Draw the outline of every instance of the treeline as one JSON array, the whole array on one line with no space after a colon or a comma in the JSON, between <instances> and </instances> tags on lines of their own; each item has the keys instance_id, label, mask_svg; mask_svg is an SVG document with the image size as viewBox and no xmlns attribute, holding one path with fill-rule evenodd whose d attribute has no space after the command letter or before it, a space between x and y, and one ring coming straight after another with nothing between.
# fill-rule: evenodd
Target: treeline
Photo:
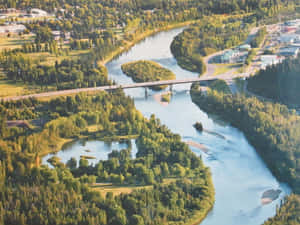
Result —
<instances>
[{"instance_id":1,"label":"treeline","mask_svg":"<svg viewBox=\"0 0 300 225\"><path fill-rule=\"evenodd\" d=\"M189 1L175 0L170 1L158 0L132 0L126 1L110 0L112 1L100 0L95 1L89 0L81 1L57 0L53 1L29 0L8 0L10 1L1 0L0 4L0 8L19 8L23 9L34 8L41 8L51 13L55 13L59 20L52 20L47 23L52 30L60 30L64 32L72 31L72 36L77 39L86 38L88 33L94 30L105 29L109 29L113 27L123 27L136 18L140 18L142 21L139 28L149 28L158 27L163 23L181 22L189 20L197 19L204 15L219 14L243 13L254 12L257 19L273 16L277 13L285 8L290 10L294 10L296 0L290 1L279 0L277 1L261 0L242 0L232 1L228 0L224 1L213 0L208 2L205 0L193 0ZM150 12L145 10L151 10Z\"/></svg>"},{"instance_id":2,"label":"treeline","mask_svg":"<svg viewBox=\"0 0 300 225\"><path fill-rule=\"evenodd\" d=\"M258 48L262 42L264 40L267 33L267 31L266 27L261 28L257 33L256 36L252 39L251 44L250 42L252 48Z\"/></svg>"},{"instance_id":3,"label":"treeline","mask_svg":"<svg viewBox=\"0 0 300 225\"><path fill-rule=\"evenodd\" d=\"M93 62L94 61L81 59L75 60L62 60L60 63L56 62L54 66L50 66L42 65L35 60L33 60L21 54L7 53L9 54L1 54L0 61L1 65L6 73L7 78L13 81L23 81L24 83L41 85L42 86L52 85L59 89L63 89L87 87L92 87L106 85L111 84L108 80L107 69L103 66L95 66Z\"/></svg>"},{"instance_id":4,"label":"treeline","mask_svg":"<svg viewBox=\"0 0 300 225\"><path fill-rule=\"evenodd\" d=\"M214 18L210 18L204 19L192 26L186 29L180 34L176 36L171 45L171 49L172 53L177 60L180 66L191 71L202 73L206 70L202 57L213 53L217 51L229 48L237 45L247 39L248 33L248 25L241 21L241 18L224 19L224 20L212 17Z\"/></svg>"},{"instance_id":5,"label":"treeline","mask_svg":"<svg viewBox=\"0 0 300 225\"><path fill-rule=\"evenodd\" d=\"M22 47L21 51L24 53L29 53L44 52L48 52L52 54L57 54L59 53L59 49L56 41L51 41L53 42L48 42L44 44L39 43L37 44L33 43L29 44L23 44ZM16 52L16 50L13 51Z\"/></svg>"},{"instance_id":6,"label":"treeline","mask_svg":"<svg viewBox=\"0 0 300 225\"><path fill-rule=\"evenodd\" d=\"M168 224L192 222L203 219L211 208L214 200L214 193L210 173L201 160L181 140L180 136L172 133L153 116L148 121L135 109L133 100L126 96L120 89L113 93L100 93L93 96L83 94L71 97L62 97L48 101L38 101L34 99L28 99L15 102L0 102L0 127L2 136L0 142L0 224L107 224L111 225L152 224ZM47 152L55 151L63 138L74 138L84 135L91 135L98 138L124 136L138 133L137 143L138 151L135 160L130 157L130 149L110 152L108 160L100 161L95 165L89 165L86 159L81 159L78 168L76 160L72 159L65 165L53 159L54 170L40 164L40 157ZM151 189L143 189L134 191L130 194L122 194L118 196L109 193L104 197L98 192L90 187L91 182L111 182L115 185L152 185ZM45 121L36 128L30 129L22 128L8 128L5 120L12 118L19 120L30 116L30 111L32 119ZM88 131L88 126L96 126L98 130L93 133ZM167 178L173 178L172 183L166 183L162 181ZM28 113L20 113L28 109ZM16 132L10 133L12 129Z\"/></svg>"},{"instance_id":7,"label":"treeline","mask_svg":"<svg viewBox=\"0 0 300 225\"><path fill-rule=\"evenodd\" d=\"M124 64L121 66L122 70L125 74L129 76L136 82L145 82L156 81L167 80L171 80L176 78L175 74L171 71L163 67L157 63L152 61L140 60L141 61L132 62ZM156 90L160 90L166 87L163 86L153 86L152 89Z\"/></svg>"},{"instance_id":8,"label":"treeline","mask_svg":"<svg viewBox=\"0 0 300 225\"><path fill-rule=\"evenodd\" d=\"M281 206L277 211L276 216L267 220L264 224L265 225L283 225L281 224L288 225L296 225L300 223L300 219L299 215L300 209L300 196L298 195L294 195L292 194L291 196L287 197L286 198Z\"/></svg>"},{"instance_id":9,"label":"treeline","mask_svg":"<svg viewBox=\"0 0 300 225\"><path fill-rule=\"evenodd\" d=\"M255 51L257 50L251 49L248 53L247 57L245 61L245 65L249 66L252 62L254 58L255 57L257 52Z\"/></svg>"},{"instance_id":10,"label":"treeline","mask_svg":"<svg viewBox=\"0 0 300 225\"><path fill-rule=\"evenodd\" d=\"M283 62L276 65L268 66L265 70L261 70L254 76L248 78L248 89L253 92L257 94L274 100L286 104L298 106L300 105L300 93L299 89L300 81L300 66L299 68L300 60L300 56L296 57L298 58L292 59L292 58L284 60Z\"/></svg>"},{"instance_id":11,"label":"treeline","mask_svg":"<svg viewBox=\"0 0 300 225\"><path fill-rule=\"evenodd\" d=\"M288 183L296 193L300 194L300 152L298 147L300 143L300 118L295 111L291 112L285 105L275 104L268 102L262 102L256 98L248 98L244 96L234 96L216 92L214 91L208 92L207 96L201 94L195 84L191 93L193 101L203 109L210 112L216 113L224 118L243 131L252 145L255 147L273 173L282 181Z\"/></svg>"}]
</instances>

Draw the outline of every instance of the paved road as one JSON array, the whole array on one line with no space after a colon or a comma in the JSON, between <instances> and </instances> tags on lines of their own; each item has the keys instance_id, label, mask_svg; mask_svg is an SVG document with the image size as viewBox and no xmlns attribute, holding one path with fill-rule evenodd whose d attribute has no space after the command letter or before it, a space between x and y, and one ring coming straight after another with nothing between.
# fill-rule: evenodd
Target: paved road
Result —
<instances>
[{"instance_id":1,"label":"paved road","mask_svg":"<svg viewBox=\"0 0 300 225\"><path fill-rule=\"evenodd\" d=\"M213 77L202 77L198 78L194 78L177 80L169 80L159 81L149 82L137 83L121 85L99 86L101 87L84 88L67 90L41 93L21 96L9 97L1 98L0 100L7 101L12 101L31 98L41 98L59 96L65 95L76 94L84 92L106 91L120 89L138 88L143 87L159 86L164 85L172 85L188 83L192 83L202 81L208 81L217 79L219 78Z\"/></svg>"}]
</instances>

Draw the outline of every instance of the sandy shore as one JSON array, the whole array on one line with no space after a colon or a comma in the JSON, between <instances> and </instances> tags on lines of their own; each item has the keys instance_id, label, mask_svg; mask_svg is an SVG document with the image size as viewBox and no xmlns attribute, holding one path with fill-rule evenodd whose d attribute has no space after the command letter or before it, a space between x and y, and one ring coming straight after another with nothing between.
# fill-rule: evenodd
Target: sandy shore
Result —
<instances>
[{"instance_id":1,"label":"sandy shore","mask_svg":"<svg viewBox=\"0 0 300 225\"><path fill-rule=\"evenodd\" d=\"M168 94L172 94L171 93L170 91L165 91L167 92L158 93L153 95L153 97L155 100L156 101L163 106L166 106L170 103L162 101L161 99L162 95Z\"/></svg>"},{"instance_id":2,"label":"sandy shore","mask_svg":"<svg viewBox=\"0 0 300 225\"><path fill-rule=\"evenodd\" d=\"M185 141L185 143L193 147L197 148L206 153L210 152L209 151L209 150L205 145L192 141Z\"/></svg>"},{"instance_id":3,"label":"sandy shore","mask_svg":"<svg viewBox=\"0 0 300 225\"><path fill-rule=\"evenodd\" d=\"M262 196L261 199L261 203L264 205L268 204L272 202L277 199L278 199L279 196L282 191L278 189L277 190L271 189L266 191L265 191Z\"/></svg>"}]
</instances>

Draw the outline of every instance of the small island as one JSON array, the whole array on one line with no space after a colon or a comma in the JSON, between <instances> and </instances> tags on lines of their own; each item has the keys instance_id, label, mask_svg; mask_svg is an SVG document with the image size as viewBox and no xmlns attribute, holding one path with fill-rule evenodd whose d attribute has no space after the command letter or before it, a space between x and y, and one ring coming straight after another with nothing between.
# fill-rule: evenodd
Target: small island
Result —
<instances>
[{"instance_id":1,"label":"small island","mask_svg":"<svg viewBox=\"0 0 300 225\"><path fill-rule=\"evenodd\" d=\"M203 130L203 126L201 122L197 122L193 125L194 127L197 131L202 132Z\"/></svg>"},{"instance_id":2,"label":"small island","mask_svg":"<svg viewBox=\"0 0 300 225\"><path fill-rule=\"evenodd\" d=\"M278 199L279 196L282 191L278 189L277 190L271 189L266 191L265 191L262 196L261 199L261 201L263 205L268 204L274 201L274 200Z\"/></svg>"},{"instance_id":3,"label":"small island","mask_svg":"<svg viewBox=\"0 0 300 225\"><path fill-rule=\"evenodd\" d=\"M141 82L159 81L164 80L172 80L176 79L176 78L175 74L171 71L163 67L157 63L152 61L140 60L141 61L136 61L124 64L120 67L125 74L133 79L133 81L140 83ZM153 87L149 87L153 90L161 90L167 87L165 86L155 86Z\"/></svg>"},{"instance_id":4,"label":"small island","mask_svg":"<svg viewBox=\"0 0 300 225\"><path fill-rule=\"evenodd\" d=\"M171 100L171 96L172 96L171 92L168 92L161 95L161 101L164 102L169 103Z\"/></svg>"}]
</instances>

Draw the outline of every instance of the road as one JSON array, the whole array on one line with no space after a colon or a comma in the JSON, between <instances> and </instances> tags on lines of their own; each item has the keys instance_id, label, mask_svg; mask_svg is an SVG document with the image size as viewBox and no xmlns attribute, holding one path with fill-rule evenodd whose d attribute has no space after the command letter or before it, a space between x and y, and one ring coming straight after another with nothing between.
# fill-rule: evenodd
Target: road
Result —
<instances>
[{"instance_id":1,"label":"road","mask_svg":"<svg viewBox=\"0 0 300 225\"><path fill-rule=\"evenodd\" d=\"M236 94L238 91L238 89L235 83L234 79L238 77L245 77L243 78L249 77L255 70L255 66L257 66L253 64L249 66L249 67L245 73L237 73L237 69L233 69L227 72L220 75L214 75L217 65L212 63L212 59L216 56L220 55L230 49L225 49L227 50L220 51L205 57L204 60L205 65L206 63L206 67L207 71L200 77L206 78L210 78L214 77L216 78L225 80L230 89L232 93L232 94ZM260 29L260 27L254 27L256 28L252 28L244 44L250 44L252 40Z\"/></svg>"},{"instance_id":2,"label":"road","mask_svg":"<svg viewBox=\"0 0 300 225\"><path fill-rule=\"evenodd\" d=\"M34 94L21 96L9 97L1 98L0 100L7 101L14 101L23 99L36 98L42 98L59 96L76 94L84 92L106 91L114 90L119 89L128 89L133 88L148 87L157 86L168 85L172 85L188 83L192 83L202 81L209 81L214 80L219 78L215 77L201 77L199 78L193 78L177 80L168 80L158 81L148 82L138 83L119 85L115 85L105 86L86 88L74 89L57 91L41 93Z\"/></svg>"},{"instance_id":3,"label":"road","mask_svg":"<svg viewBox=\"0 0 300 225\"><path fill-rule=\"evenodd\" d=\"M43 98L60 96L76 94L86 92L105 91L119 89L117 88L125 89L132 88L145 87L165 85L169 85L187 83L191 83L201 81L205 81L217 79L222 79L226 81L230 88L233 94L237 93L237 88L234 81L234 78L239 77L247 77L251 73L237 74L235 69L220 75L214 77L214 73L217 66L211 63L211 59L216 56L224 53L227 50L222 50L224 51L217 52L204 58L204 61L206 65L207 70L200 78L196 78L180 80L173 80L150 82L138 83L122 85L116 85L95 87L65 90L49 92L40 93L28 95L9 97L0 98L0 101L13 101L32 98ZM250 42L255 35L259 28L253 28L251 31L249 36L245 42L246 43Z\"/></svg>"}]
</instances>

